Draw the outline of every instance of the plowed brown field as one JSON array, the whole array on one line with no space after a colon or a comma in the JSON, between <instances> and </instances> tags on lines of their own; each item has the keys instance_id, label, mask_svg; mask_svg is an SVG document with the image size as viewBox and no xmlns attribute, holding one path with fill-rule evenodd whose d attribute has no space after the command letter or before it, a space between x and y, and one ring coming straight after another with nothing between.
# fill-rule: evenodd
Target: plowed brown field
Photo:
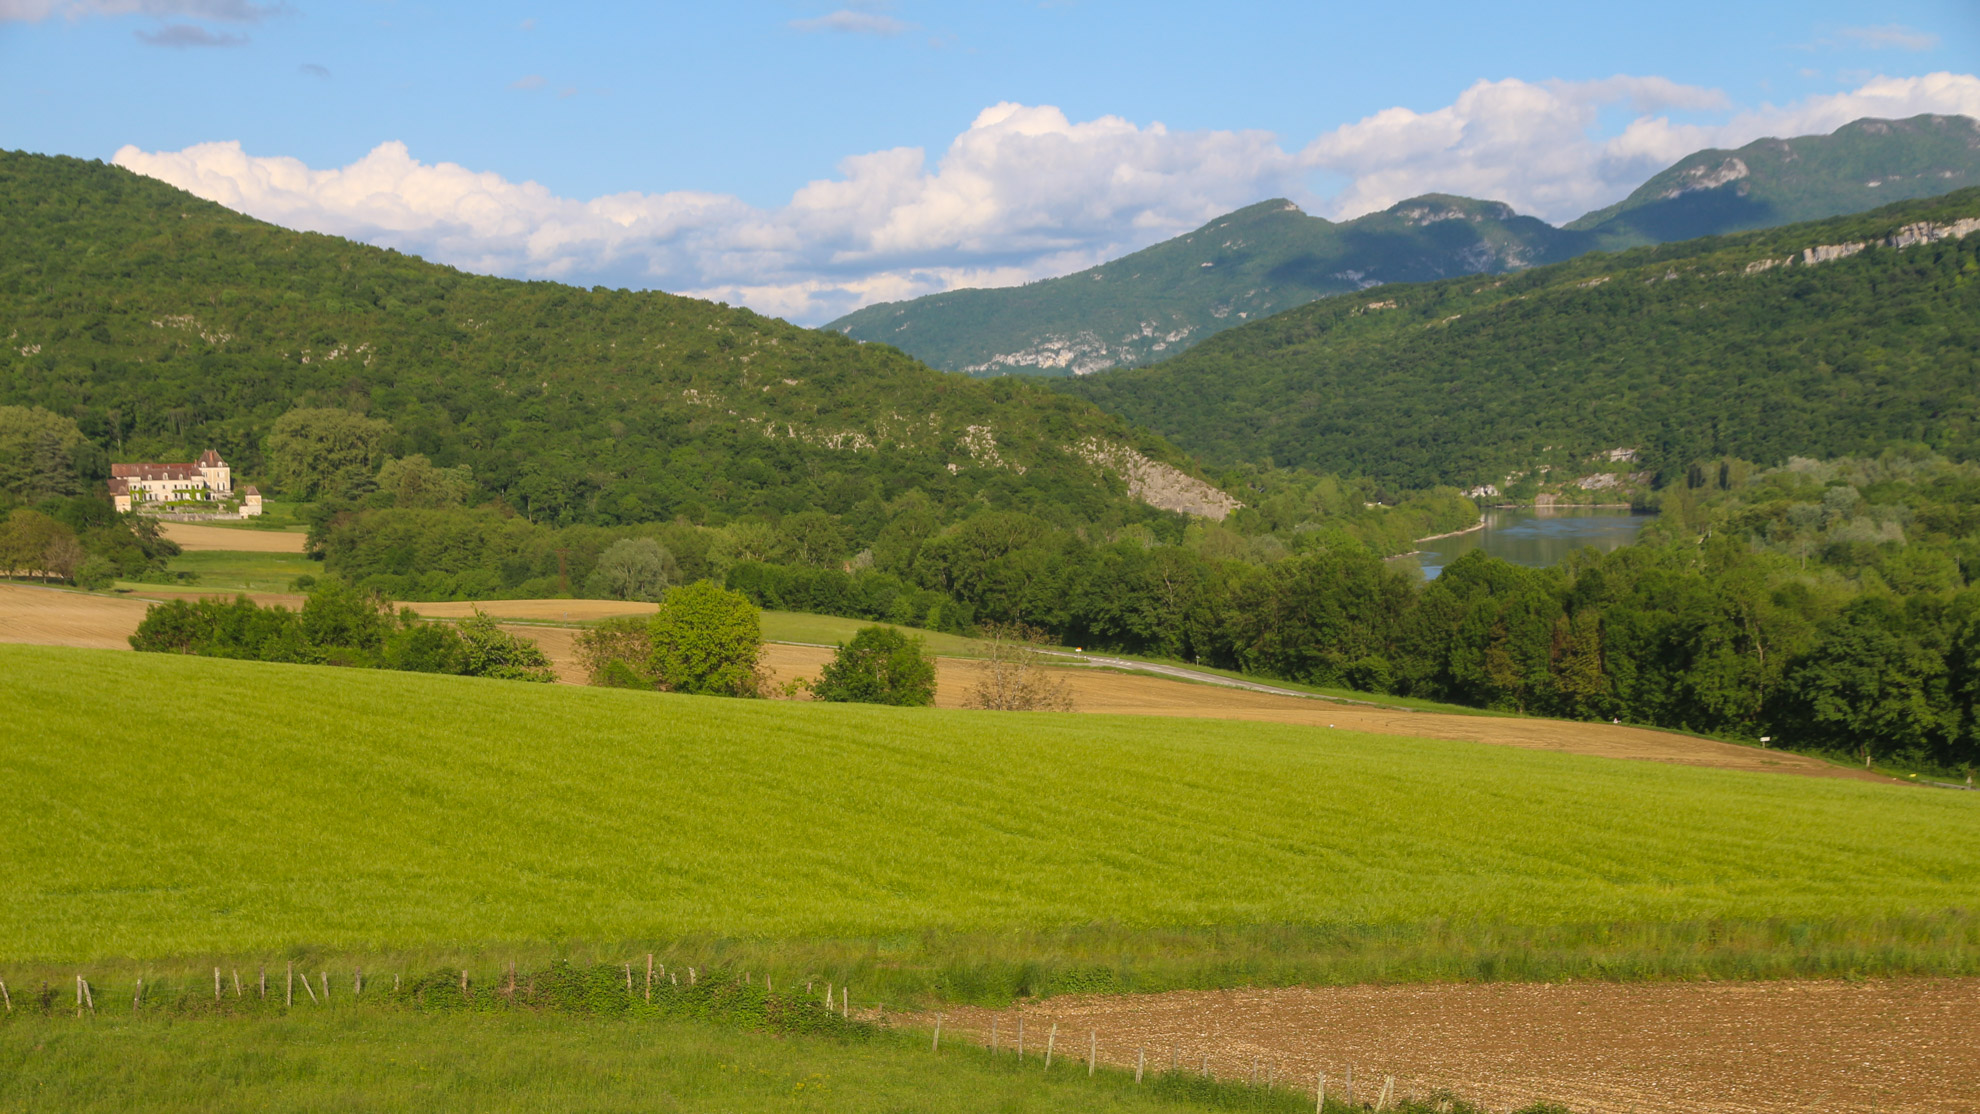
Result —
<instances>
[{"instance_id":1,"label":"plowed brown field","mask_svg":"<svg viewBox=\"0 0 1980 1114\"><path fill-rule=\"evenodd\" d=\"M1042 1055L1052 1024L1058 1024L1056 1057L1082 1063L1095 1032L1101 1062L1131 1067L1143 1049L1151 1066L1166 1069L1172 1060L1199 1071L1205 1056L1217 1077L1249 1079L1256 1069L1311 1093L1318 1073L1326 1072L1330 1094L1340 1095L1346 1069L1353 1066L1356 1097L1372 1101L1386 1076L1395 1076L1398 1096L1443 1088L1497 1111L1543 1099L1602 1114L1705 1111L1741 1114L1859 1111L1883 1114L1980 1111L1980 979L1628 984L1601 983L1362 986L1055 998L1023 1008L1027 1057ZM957 1008L945 1012L944 1033L987 1045L993 1015L1002 1049L1013 1047L1018 1012Z\"/></svg>"},{"instance_id":2,"label":"plowed brown field","mask_svg":"<svg viewBox=\"0 0 1980 1114\"><path fill-rule=\"evenodd\" d=\"M213 526L194 523L161 523L161 535L190 551L220 551L301 554L307 537L302 533Z\"/></svg>"},{"instance_id":3,"label":"plowed brown field","mask_svg":"<svg viewBox=\"0 0 1980 1114\"><path fill-rule=\"evenodd\" d=\"M150 603L142 600L106 597L16 584L0 584L0 642L99 648L129 649L128 636L135 631Z\"/></svg>"}]
</instances>

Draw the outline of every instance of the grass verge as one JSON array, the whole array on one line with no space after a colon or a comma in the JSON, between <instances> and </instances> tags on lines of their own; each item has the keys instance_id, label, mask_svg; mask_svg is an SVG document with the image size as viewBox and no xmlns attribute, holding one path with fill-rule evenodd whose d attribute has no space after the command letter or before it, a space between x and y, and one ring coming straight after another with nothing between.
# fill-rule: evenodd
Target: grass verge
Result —
<instances>
[{"instance_id":1,"label":"grass verge","mask_svg":"<svg viewBox=\"0 0 1980 1114\"><path fill-rule=\"evenodd\" d=\"M554 967L462 990L449 970L389 988L381 977L360 995L349 982L287 1003L294 982L279 982L266 993L253 981L210 998L203 981L175 986L154 982L124 1010L122 988L91 987L91 1010L73 1013L64 994L37 992L0 1019L0 1109L124 1110L136 1102L148 1110L639 1110L756 1111L770 1108L798 1110L1088 1111L1311 1110L1311 1092L1177 1072L1091 1069L1063 1051L1056 1065L953 1042L936 1050L925 1033L841 1018L810 999L771 994L720 976L691 989L665 980L648 995L642 972ZM1472 1114L1472 1107L1434 1096L1400 1111Z\"/></svg>"}]
</instances>

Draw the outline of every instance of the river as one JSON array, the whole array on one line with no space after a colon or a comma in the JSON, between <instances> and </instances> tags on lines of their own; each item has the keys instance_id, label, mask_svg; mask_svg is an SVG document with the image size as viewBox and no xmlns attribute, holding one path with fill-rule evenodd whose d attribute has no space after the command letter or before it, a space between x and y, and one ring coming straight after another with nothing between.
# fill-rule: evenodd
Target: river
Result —
<instances>
[{"instance_id":1,"label":"river","mask_svg":"<svg viewBox=\"0 0 1980 1114\"><path fill-rule=\"evenodd\" d=\"M1418 553L1392 558L1397 562L1416 566L1426 579L1434 579L1444 567L1470 550L1479 549L1514 564L1542 568L1561 562L1572 550L1591 545L1606 552L1631 543L1654 515L1633 513L1626 508L1577 507L1486 509L1483 528L1457 535L1420 542Z\"/></svg>"}]
</instances>

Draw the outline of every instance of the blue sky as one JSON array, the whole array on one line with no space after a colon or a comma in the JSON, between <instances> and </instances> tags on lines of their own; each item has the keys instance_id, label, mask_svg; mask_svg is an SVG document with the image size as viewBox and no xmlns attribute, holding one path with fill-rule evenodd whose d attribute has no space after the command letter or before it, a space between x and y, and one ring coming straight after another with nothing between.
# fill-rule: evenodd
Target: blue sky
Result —
<instances>
[{"instance_id":1,"label":"blue sky","mask_svg":"<svg viewBox=\"0 0 1980 1114\"><path fill-rule=\"evenodd\" d=\"M1059 274L1175 234L1249 201L1285 194L1322 216L1352 216L1431 189L1492 197L1555 221L1609 202L1689 149L1832 128L1854 116L1980 111L1980 6L1968 0L1869 3L1443 4L891 3L566 4L159 0L0 0L0 147L111 159L276 222L346 234L478 270L701 293L814 323L867 301Z\"/></svg>"}]
</instances>

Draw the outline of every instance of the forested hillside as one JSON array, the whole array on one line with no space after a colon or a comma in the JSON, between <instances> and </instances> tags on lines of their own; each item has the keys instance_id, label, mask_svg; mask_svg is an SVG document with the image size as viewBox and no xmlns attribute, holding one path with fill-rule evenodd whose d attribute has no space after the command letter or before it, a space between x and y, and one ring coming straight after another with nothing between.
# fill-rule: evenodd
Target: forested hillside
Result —
<instances>
[{"instance_id":1,"label":"forested hillside","mask_svg":"<svg viewBox=\"0 0 1980 1114\"><path fill-rule=\"evenodd\" d=\"M1775 464L1794 454L1835 457L1908 442L1964 459L1980 453L1980 234L1980 189L1842 218L1582 258L1499 278L1470 277L1325 300L1220 335L1164 364L1085 377L1062 388L1155 430L1213 462L1258 461L1367 475L1402 486L1504 484L1515 472L1583 468L1594 453L1638 448L1647 469L1667 475L1697 459L1730 455Z\"/></svg>"},{"instance_id":2,"label":"forested hillside","mask_svg":"<svg viewBox=\"0 0 1980 1114\"><path fill-rule=\"evenodd\" d=\"M463 497L495 497L533 522L605 524L823 509L838 517L917 489L938 509L978 504L1025 507L1065 522L1117 523L1161 516L1129 498L1120 477L1091 447L1133 446L1163 463L1189 466L1182 456L1083 403L1019 382L984 384L932 371L894 350L800 328L741 309L673 296L478 277L381 249L264 224L121 169L64 158L0 154L0 403L40 407L73 421L104 458L188 460L211 445L243 475L309 498L365 496L380 461L418 454L468 481ZM308 465L284 471L268 454L278 419L296 407L332 415L286 431Z\"/></svg>"},{"instance_id":3,"label":"forested hillside","mask_svg":"<svg viewBox=\"0 0 1980 1114\"><path fill-rule=\"evenodd\" d=\"M1018 373L1068 375L1153 362L1218 332L1322 297L1389 282L1423 281L1454 275L1503 272L1576 254L1584 238L1517 214L1504 204L1431 194L1402 202L1385 211L1338 223L1306 214L1284 198L1266 201L1218 218L1196 231L1079 273L1013 288L969 289L863 308L824 327L857 339L894 344L937 367L982 375Z\"/></svg>"}]
</instances>

